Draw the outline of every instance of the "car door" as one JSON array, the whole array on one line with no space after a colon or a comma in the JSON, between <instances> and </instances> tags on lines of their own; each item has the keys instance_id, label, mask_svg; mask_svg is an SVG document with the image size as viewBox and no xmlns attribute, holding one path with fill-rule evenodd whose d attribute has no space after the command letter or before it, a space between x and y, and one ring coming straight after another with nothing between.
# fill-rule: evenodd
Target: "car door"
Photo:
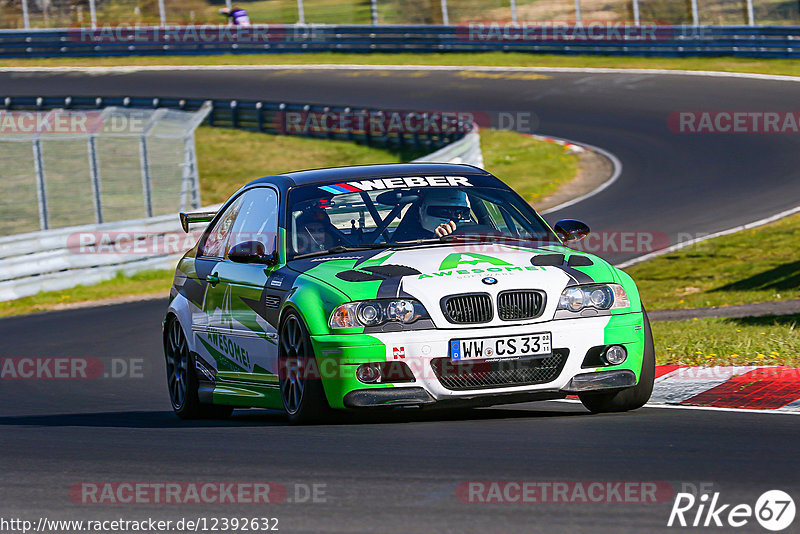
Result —
<instances>
[{"instance_id":1,"label":"car door","mask_svg":"<svg viewBox=\"0 0 800 534\"><path fill-rule=\"evenodd\" d=\"M223 365L218 366L218 376L225 379L263 382L277 385L277 326L268 321L267 307L275 303L265 288L276 266L264 263L238 263L231 260L228 253L235 245L247 242L260 242L268 256L276 249L278 225L278 193L270 187L256 187L243 193L232 225L225 242L224 255L211 271L212 282L207 289L206 304L209 319L208 338Z\"/></svg>"},{"instance_id":2,"label":"car door","mask_svg":"<svg viewBox=\"0 0 800 534\"><path fill-rule=\"evenodd\" d=\"M192 329L196 339L195 347L197 352L204 361L218 371L233 367L226 354L226 340L220 332L221 326L225 321L225 287L219 284L219 272L224 263L228 240L243 200L241 195L225 208L225 210L205 235L199 245L195 265L196 274L204 287L204 294L201 309L192 316Z\"/></svg>"}]
</instances>

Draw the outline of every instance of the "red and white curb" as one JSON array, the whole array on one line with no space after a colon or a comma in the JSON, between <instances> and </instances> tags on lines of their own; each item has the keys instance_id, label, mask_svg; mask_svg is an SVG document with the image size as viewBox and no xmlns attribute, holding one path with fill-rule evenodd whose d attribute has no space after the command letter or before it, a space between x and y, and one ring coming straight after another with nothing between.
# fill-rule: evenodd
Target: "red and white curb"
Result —
<instances>
[{"instance_id":1,"label":"red and white curb","mask_svg":"<svg viewBox=\"0 0 800 534\"><path fill-rule=\"evenodd\" d=\"M732 409L763 410L800 413L800 369L780 366L750 366L696 367L676 365L656 366L656 378L653 393L648 404L655 405L673 405L689 407L710 407Z\"/></svg>"},{"instance_id":2,"label":"red and white curb","mask_svg":"<svg viewBox=\"0 0 800 534\"><path fill-rule=\"evenodd\" d=\"M590 151L590 147L578 144L564 139L532 134L522 134L539 141L557 144L563 147L565 151L575 153Z\"/></svg>"}]
</instances>

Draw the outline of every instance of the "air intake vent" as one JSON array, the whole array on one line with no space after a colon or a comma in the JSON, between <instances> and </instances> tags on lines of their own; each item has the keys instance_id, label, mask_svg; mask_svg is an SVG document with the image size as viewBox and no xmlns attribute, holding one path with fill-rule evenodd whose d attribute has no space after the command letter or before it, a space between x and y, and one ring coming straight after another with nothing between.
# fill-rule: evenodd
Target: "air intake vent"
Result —
<instances>
[{"instance_id":1,"label":"air intake vent","mask_svg":"<svg viewBox=\"0 0 800 534\"><path fill-rule=\"evenodd\" d=\"M445 316L451 323L462 324L468 324L485 323L491 321L493 317L492 302L491 297L485 293L476 293L474 294L469 294L449 296L442 299L442 309Z\"/></svg>"},{"instance_id":2,"label":"air intake vent","mask_svg":"<svg viewBox=\"0 0 800 534\"><path fill-rule=\"evenodd\" d=\"M498 314L501 320L507 321L531 319L540 316L544 309L544 295L541 291L523 290L503 291L498 298Z\"/></svg>"},{"instance_id":3,"label":"air intake vent","mask_svg":"<svg viewBox=\"0 0 800 534\"><path fill-rule=\"evenodd\" d=\"M467 361L454 362L446 358L435 358L431 360L431 365L435 375L442 385L449 390L473 390L548 383L554 381L560 374L566 362L569 353L568 349L555 349L552 355L544 358L526 358L517 360Z\"/></svg>"}]
</instances>

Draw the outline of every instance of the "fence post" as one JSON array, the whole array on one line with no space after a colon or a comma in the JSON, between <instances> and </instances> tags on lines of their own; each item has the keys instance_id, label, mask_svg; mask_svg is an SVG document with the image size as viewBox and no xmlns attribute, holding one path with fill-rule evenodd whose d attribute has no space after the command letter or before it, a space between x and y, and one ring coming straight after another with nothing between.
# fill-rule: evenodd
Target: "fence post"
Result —
<instances>
[{"instance_id":1,"label":"fence post","mask_svg":"<svg viewBox=\"0 0 800 534\"><path fill-rule=\"evenodd\" d=\"M301 25L305 24L305 17L303 0L297 0L298 16L298 24L302 24Z\"/></svg>"},{"instance_id":2,"label":"fence post","mask_svg":"<svg viewBox=\"0 0 800 534\"><path fill-rule=\"evenodd\" d=\"M517 8L516 0L511 0L510 3L511 11L512 23L516 25L518 21Z\"/></svg>"},{"instance_id":3,"label":"fence post","mask_svg":"<svg viewBox=\"0 0 800 534\"><path fill-rule=\"evenodd\" d=\"M747 7L748 26L754 26L755 24L754 19L754 15L753 0L748 0L746 1Z\"/></svg>"},{"instance_id":4,"label":"fence post","mask_svg":"<svg viewBox=\"0 0 800 534\"><path fill-rule=\"evenodd\" d=\"M370 1L371 7L371 21L372 25L378 25L378 9L377 0L372 0Z\"/></svg>"},{"instance_id":5,"label":"fence post","mask_svg":"<svg viewBox=\"0 0 800 534\"><path fill-rule=\"evenodd\" d=\"M447 0L441 0L441 6L443 25L449 25L449 16L448 9Z\"/></svg>"},{"instance_id":6,"label":"fence post","mask_svg":"<svg viewBox=\"0 0 800 534\"><path fill-rule=\"evenodd\" d=\"M30 23L28 5L28 0L21 0L22 7L23 21L24 29L30 29Z\"/></svg>"},{"instance_id":7,"label":"fence post","mask_svg":"<svg viewBox=\"0 0 800 534\"><path fill-rule=\"evenodd\" d=\"M92 29L96 29L97 27L96 1L97 0L89 0L90 18Z\"/></svg>"},{"instance_id":8,"label":"fence post","mask_svg":"<svg viewBox=\"0 0 800 534\"><path fill-rule=\"evenodd\" d=\"M695 27L699 26L698 4L697 0L691 0L692 20Z\"/></svg>"},{"instance_id":9,"label":"fence post","mask_svg":"<svg viewBox=\"0 0 800 534\"><path fill-rule=\"evenodd\" d=\"M142 175L143 192L147 217L153 217L152 198L152 186L149 165L149 156L147 144L147 137L152 129L158 122L169 110L169 108L158 108L158 99L154 99L153 104L154 108L157 108L149 118L143 127L140 136L140 164Z\"/></svg>"},{"instance_id":10,"label":"fence post","mask_svg":"<svg viewBox=\"0 0 800 534\"><path fill-rule=\"evenodd\" d=\"M160 21L160 25L162 28L166 26L166 18L165 5L164 0L158 0L159 13Z\"/></svg>"},{"instance_id":11,"label":"fence post","mask_svg":"<svg viewBox=\"0 0 800 534\"><path fill-rule=\"evenodd\" d=\"M229 105L231 110L231 124L234 129L238 128L239 124L239 113L238 102L235 100L231 100Z\"/></svg>"},{"instance_id":12,"label":"fence post","mask_svg":"<svg viewBox=\"0 0 800 534\"><path fill-rule=\"evenodd\" d=\"M88 141L88 152L91 180L95 211L95 218L97 223L100 224L104 222L103 220L101 194L101 186L99 172L99 168L96 147L96 135L90 135Z\"/></svg>"},{"instance_id":13,"label":"fence post","mask_svg":"<svg viewBox=\"0 0 800 534\"><path fill-rule=\"evenodd\" d=\"M640 17L639 4L639 0L632 0L633 13L634 23L636 27L640 26Z\"/></svg>"},{"instance_id":14,"label":"fence post","mask_svg":"<svg viewBox=\"0 0 800 534\"><path fill-rule=\"evenodd\" d=\"M47 207L47 188L45 187L44 168L44 160L42 157L42 140L37 137L33 142L33 164L36 171L36 195L39 200L39 227L43 230L50 230L50 222L48 218Z\"/></svg>"},{"instance_id":15,"label":"fence post","mask_svg":"<svg viewBox=\"0 0 800 534\"><path fill-rule=\"evenodd\" d=\"M580 25L581 23L582 25L582 18L580 0L575 0L574 2L575 6L575 10L576 24Z\"/></svg>"},{"instance_id":16,"label":"fence post","mask_svg":"<svg viewBox=\"0 0 800 534\"><path fill-rule=\"evenodd\" d=\"M143 193L145 205L146 217L153 217L152 200L151 179L149 169L149 160L147 147L146 134L140 136L139 144L140 146L140 165L142 176L142 181Z\"/></svg>"},{"instance_id":17,"label":"fence post","mask_svg":"<svg viewBox=\"0 0 800 534\"><path fill-rule=\"evenodd\" d=\"M194 131L185 137L184 148L183 182L180 205L183 210L185 207L187 188L190 196L191 209L197 209L201 206L199 183L199 177L197 171Z\"/></svg>"},{"instance_id":18,"label":"fence post","mask_svg":"<svg viewBox=\"0 0 800 534\"><path fill-rule=\"evenodd\" d=\"M259 132L264 132L264 124L263 107L263 103L259 101L255 104L256 109L257 119L257 128Z\"/></svg>"}]
</instances>

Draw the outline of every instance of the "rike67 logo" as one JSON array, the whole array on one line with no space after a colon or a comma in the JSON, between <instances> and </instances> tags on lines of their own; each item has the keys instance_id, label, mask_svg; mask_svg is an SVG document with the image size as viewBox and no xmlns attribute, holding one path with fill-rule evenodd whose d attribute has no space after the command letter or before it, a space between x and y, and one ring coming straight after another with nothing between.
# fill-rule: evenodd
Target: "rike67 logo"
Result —
<instances>
[{"instance_id":1,"label":"rike67 logo","mask_svg":"<svg viewBox=\"0 0 800 534\"><path fill-rule=\"evenodd\" d=\"M750 524L754 519L765 529L776 532L785 530L793 523L796 512L795 504L791 496L780 490L771 490L762 494L756 501L755 506L745 503L735 504L725 503L721 500L720 493L716 492L711 495L704 493L697 497L691 493L678 493L672 507L667 526L692 527L718 527L739 528Z\"/></svg>"}]
</instances>

